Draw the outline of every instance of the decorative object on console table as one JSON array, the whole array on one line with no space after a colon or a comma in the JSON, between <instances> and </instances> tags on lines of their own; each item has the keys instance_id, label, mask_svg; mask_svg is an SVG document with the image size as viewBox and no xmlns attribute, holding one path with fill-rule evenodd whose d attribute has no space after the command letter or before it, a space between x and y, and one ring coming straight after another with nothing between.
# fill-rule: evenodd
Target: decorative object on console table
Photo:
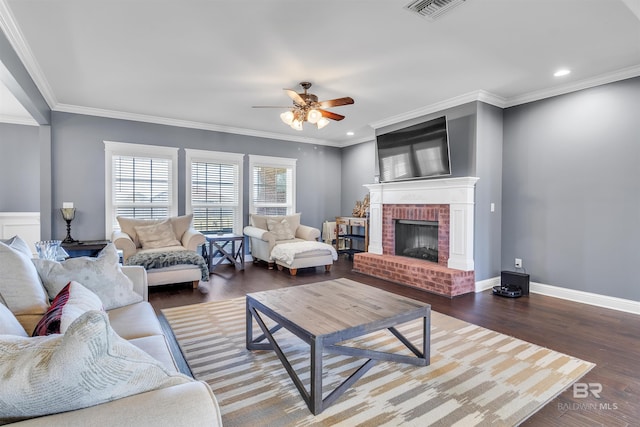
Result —
<instances>
[{"instance_id":1,"label":"decorative object on console table","mask_svg":"<svg viewBox=\"0 0 640 427\"><path fill-rule=\"evenodd\" d=\"M48 240L46 241L40 241L35 243L35 245L39 260L40 259L44 259L56 261L60 261L65 259L69 257L69 255L60 244L63 243L59 240Z\"/></svg>"},{"instance_id":2,"label":"decorative object on console table","mask_svg":"<svg viewBox=\"0 0 640 427\"><path fill-rule=\"evenodd\" d=\"M362 218L368 216L369 209L370 203L370 197L368 193L364 198L363 201L356 201L356 203L355 207L352 212L353 216L358 218Z\"/></svg>"},{"instance_id":3,"label":"decorative object on console table","mask_svg":"<svg viewBox=\"0 0 640 427\"><path fill-rule=\"evenodd\" d=\"M75 217L75 209L72 202L64 202L61 211L63 218L66 222L67 226L67 234L62 243L74 243L78 240L73 239L70 232L71 228L71 222Z\"/></svg>"},{"instance_id":4,"label":"decorative object on console table","mask_svg":"<svg viewBox=\"0 0 640 427\"><path fill-rule=\"evenodd\" d=\"M78 241L76 240L71 243L67 243L63 241L61 246L68 253L70 258L74 258L83 256L87 256L94 257L98 255L102 249L104 249L110 241L106 240L82 241Z\"/></svg>"},{"instance_id":5,"label":"decorative object on console table","mask_svg":"<svg viewBox=\"0 0 640 427\"><path fill-rule=\"evenodd\" d=\"M368 235L369 219L357 217L336 217L336 249L339 253L346 253L349 257L353 257L353 253L366 252L368 247Z\"/></svg>"}]
</instances>

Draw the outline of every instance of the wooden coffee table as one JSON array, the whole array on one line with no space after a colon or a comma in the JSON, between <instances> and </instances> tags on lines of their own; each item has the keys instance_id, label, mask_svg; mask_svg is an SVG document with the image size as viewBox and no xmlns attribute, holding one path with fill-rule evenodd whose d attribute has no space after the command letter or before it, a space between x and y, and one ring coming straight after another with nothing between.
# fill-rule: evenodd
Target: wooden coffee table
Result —
<instances>
[{"instance_id":1,"label":"wooden coffee table","mask_svg":"<svg viewBox=\"0 0 640 427\"><path fill-rule=\"evenodd\" d=\"M317 415L330 405L379 360L406 363L426 367L430 362L430 305L347 279L342 278L323 282L249 294L246 297L246 347L250 350L274 350L312 413ZM368 359L362 366L323 399L322 394L323 352L340 354ZM284 327L310 346L310 391L306 388L272 334ZM416 356L405 355L374 350L342 346L340 342L386 328ZM419 318L423 319L422 341L419 349L400 333L394 326ZM253 339L253 319L264 333ZM276 322L270 329L266 324L263 315Z\"/></svg>"}]
</instances>

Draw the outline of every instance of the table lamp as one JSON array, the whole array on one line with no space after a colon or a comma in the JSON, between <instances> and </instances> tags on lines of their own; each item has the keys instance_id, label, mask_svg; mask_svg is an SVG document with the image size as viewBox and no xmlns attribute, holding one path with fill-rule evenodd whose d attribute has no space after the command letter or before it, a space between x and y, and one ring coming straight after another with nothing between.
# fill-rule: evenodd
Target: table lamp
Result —
<instances>
[{"instance_id":1,"label":"table lamp","mask_svg":"<svg viewBox=\"0 0 640 427\"><path fill-rule=\"evenodd\" d=\"M71 237L70 231L71 229L71 222L75 217L75 209L72 202L64 202L61 211L63 218L66 222L67 226L67 234L65 238L61 243L75 243L78 241Z\"/></svg>"}]
</instances>

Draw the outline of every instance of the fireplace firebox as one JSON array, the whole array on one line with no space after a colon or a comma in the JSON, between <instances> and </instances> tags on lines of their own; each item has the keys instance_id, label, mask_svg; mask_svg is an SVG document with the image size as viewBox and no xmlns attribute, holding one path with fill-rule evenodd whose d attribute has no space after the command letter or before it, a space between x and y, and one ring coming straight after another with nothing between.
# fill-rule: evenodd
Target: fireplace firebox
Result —
<instances>
[{"instance_id":1,"label":"fireplace firebox","mask_svg":"<svg viewBox=\"0 0 640 427\"><path fill-rule=\"evenodd\" d=\"M395 255L415 258L432 262L438 263L438 221L411 220L397 219L394 221L395 233Z\"/></svg>"}]
</instances>

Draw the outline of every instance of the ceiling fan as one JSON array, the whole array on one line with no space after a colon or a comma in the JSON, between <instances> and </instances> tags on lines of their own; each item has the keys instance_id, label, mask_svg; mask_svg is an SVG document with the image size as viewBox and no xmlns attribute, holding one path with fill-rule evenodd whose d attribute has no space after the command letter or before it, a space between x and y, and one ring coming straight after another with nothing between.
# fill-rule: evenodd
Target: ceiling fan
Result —
<instances>
[{"instance_id":1,"label":"ceiling fan","mask_svg":"<svg viewBox=\"0 0 640 427\"><path fill-rule=\"evenodd\" d=\"M339 121L345 118L345 116L328 111L325 108L335 107L345 105L353 104L354 100L350 97L345 97L322 101L318 101L318 97L314 94L308 93L308 89L313 85L309 82L301 82L300 86L304 89L304 93L299 93L292 89L284 89L285 93L293 100L293 107L267 106L255 106L252 108L287 108L288 110L280 115L283 122L288 125L297 130L302 130L302 122L307 121L316 125L319 130L324 127L332 120Z\"/></svg>"}]
</instances>

